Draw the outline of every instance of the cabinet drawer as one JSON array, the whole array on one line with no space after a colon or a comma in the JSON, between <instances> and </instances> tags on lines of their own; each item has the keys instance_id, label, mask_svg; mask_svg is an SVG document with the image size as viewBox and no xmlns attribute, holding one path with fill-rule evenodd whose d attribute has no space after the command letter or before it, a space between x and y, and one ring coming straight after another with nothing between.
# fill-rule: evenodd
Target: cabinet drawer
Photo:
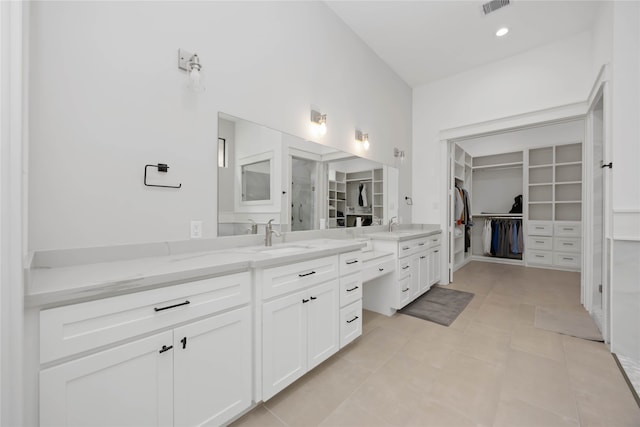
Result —
<instances>
[{"instance_id":1,"label":"cabinet drawer","mask_svg":"<svg viewBox=\"0 0 640 427\"><path fill-rule=\"evenodd\" d=\"M530 221L527 226L527 234L537 236L553 236L553 224L550 222L538 222Z\"/></svg>"},{"instance_id":2,"label":"cabinet drawer","mask_svg":"<svg viewBox=\"0 0 640 427\"><path fill-rule=\"evenodd\" d=\"M581 223L556 223L555 225L554 236L581 237Z\"/></svg>"},{"instance_id":3,"label":"cabinet drawer","mask_svg":"<svg viewBox=\"0 0 640 427\"><path fill-rule=\"evenodd\" d=\"M397 303L395 308L399 310L409 303L412 299L413 290L411 289L412 283L412 276L410 275L402 279L398 280L397 285Z\"/></svg>"},{"instance_id":4,"label":"cabinet drawer","mask_svg":"<svg viewBox=\"0 0 640 427\"><path fill-rule=\"evenodd\" d=\"M552 250L553 244L553 237L537 236L529 236L527 240L528 245L526 249Z\"/></svg>"},{"instance_id":5,"label":"cabinet drawer","mask_svg":"<svg viewBox=\"0 0 640 427\"><path fill-rule=\"evenodd\" d=\"M332 256L300 262L294 264L271 268L261 270L258 274L261 279L259 282L263 288L263 299L267 299L290 292L300 290L306 287L324 282L338 277L338 255Z\"/></svg>"},{"instance_id":6,"label":"cabinet drawer","mask_svg":"<svg viewBox=\"0 0 640 427\"><path fill-rule=\"evenodd\" d=\"M361 271L363 267L362 253L359 249L358 251L356 251L345 253L339 255L339 274L342 276L355 272Z\"/></svg>"},{"instance_id":7,"label":"cabinet drawer","mask_svg":"<svg viewBox=\"0 0 640 427\"><path fill-rule=\"evenodd\" d=\"M400 258L408 256L416 253L425 249L429 247L430 241L426 238L419 238L410 240L398 243L398 257Z\"/></svg>"},{"instance_id":8,"label":"cabinet drawer","mask_svg":"<svg viewBox=\"0 0 640 427\"><path fill-rule=\"evenodd\" d=\"M581 238L559 237L554 237L554 251L566 252L577 253L581 252Z\"/></svg>"},{"instance_id":9,"label":"cabinet drawer","mask_svg":"<svg viewBox=\"0 0 640 427\"><path fill-rule=\"evenodd\" d=\"M250 273L244 272L235 274L189 282L184 284L50 309L42 310L40 314L40 362L44 363L85 351L115 343L119 341L210 314L235 306L250 303Z\"/></svg>"},{"instance_id":10,"label":"cabinet drawer","mask_svg":"<svg viewBox=\"0 0 640 427\"><path fill-rule=\"evenodd\" d=\"M412 270L412 264L410 259L406 258L407 259L402 259L398 261L398 276L399 278L407 276L411 274Z\"/></svg>"},{"instance_id":11,"label":"cabinet drawer","mask_svg":"<svg viewBox=\"0 0 640 427\"><path fill-rule=\"evenodd\" d=\"M340 306L343 307L358 300L362 299L362 282L361 273L356 273L340 278Z\"/></svg>"},{"instance_id":12,"label":"cabinet drawer","mask_svg":"<svg viewBox=\"0 0 640 427\"><path fill-rule=\"evenodd\" d=\"M429 248L441 245L441 234L436 234L438 235L433 235L428 237L427 239L428 245L427 245Z\"/></svg>"},{"instance_id":13,"label":"cabinet drawer","mask_svg":"<svg viewBox=\"0 0 640 427\"><path fill-rule=\"evenodd\" d=\"M362 282L365 282L389 273L394 271L396 262L393 257L389 257L389 258L366 263L362 272Z\"/></svg>"},{"instance_id":14,"label":"cabinet drawer","mask_svg":"<svg viewBox=\"0 0 640 427\"><path fill-rule=\"evenodd\" d=\"M580 254L570 253L554 253L554 265L573 268L580 268Z\"/></svg>"},{"instance_id":15,"label":"cabinet drawer","mask_svg":"<svg viewBox=\"0 0 640 427\"><path fill-rule=\"evenodd\" d=\"M526 250L528 263L535 264L551 265L553 261L551 252L546 252L531 250Z\"/></svg>"},{"instance_id":16,"label":"cabinet drawer","mask_svg":"<svg viewBox=\"0 0 640 427\"><path fill-rule=\"evenodd\" d=\"M344 347L362 334L362 302L360 300L345 307L340 310L340 348Z\"/></svg>"}]
</instances>

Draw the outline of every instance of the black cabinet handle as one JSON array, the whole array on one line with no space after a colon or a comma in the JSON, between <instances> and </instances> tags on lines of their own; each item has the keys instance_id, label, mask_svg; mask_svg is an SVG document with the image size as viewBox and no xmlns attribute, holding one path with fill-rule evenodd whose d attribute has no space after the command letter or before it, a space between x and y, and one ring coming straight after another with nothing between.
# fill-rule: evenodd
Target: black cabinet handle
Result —
<instances>
[{"instance_id":1,"label":"black cabinet handle","mask_svg":"<svg viewBox=\"0 0 640 427\"><path fill-rule=\"evenodd\" d=\"M418 246L424 246L425 244L423 241L422 243L418 243Z\"/></svg>"},{"instance_id":2,"label":"black cabinet handle","mask_svg":"<svg viewBox=\"0 0 640 427\"><path fill-rule=\"evenodd\" d=\"M350 320L345 321L348 323L351 323L358 319L360 317L356 316L352 319Z\"/></svg>"},{"instance_id":3,"label":"black cabinet handle","mask_svg":"<svg viewBox=\"0 0 640 427\"><path fill-rule=\"evenodd\" d=\"M402 290L403 293L408 291L409 290L408 286L406 289Z\"/></svg>"},{"instance_id":4,"label":"black cabinet handle","mask_svg":"<svg viewBox=\"0 0 640 427\"><path fill-rule=\"evenodd\" d=\"M434 253L438 253L439 251L440 250L435 250Z\"/></svg>"},{"instance_id":5,"label":"black cabinet handle","mask_svg":"<svg viewBox=\"0 0 640 427\"><path fill-rule=\"evenodd\" d=\"M299 274L299 277L305 277L313 274L317 274L316 273L315 271L311 271L311 272L303 274Z\"/></svg>"},{"instance_id":6,"label":"black cabinet handle","mask_svg":"<svg viewBox=\"0 0 640 427\"><path fill-rule=\"evenodd\" d=\"M181 348L186 349L187 339L186 335L180 342L181 342L183 346L183 347Z\"/></svg>"},{"instance_id":7,"label":"black cabinet handle","mask_svg":"<svg viewBox=\"0 0 640 427\"><path fill-rule=\"evenodd\" d=\"M186 300L185 302L169 306L165 307L161 307L161 308L156 307L153 309L157 312L182 306L190 304L190 301Z\"/></svg>"},{"instance_id":8,"label":"black cabinet handle","mask_svg":"<svg viewBox=\"0 0 640 427\"><path fill-rule=\"evenodd\" d=\"M162 349L159 350L159 352L160 354L165 352L173 348L173 345L169 346L163 345Z\"/></svg>"},{"instance_id":9,"label":"black cabinet handle","mask_svg":"<svg viewBox=\"0 0 640 427\"><path fill-rule=\"evenodd\" d=\"M573 258L563 257L563 260L573 261L575 259Z\"/></svg>"},{"instance_id":10,"label":"black cabinet handle","mask_svg":"<svg viewBox=\"0 0 640 427\"><path fill-rule=\"evenodd\" d=\"M425 256L421 256L420 259L424 259L427 257Z\"/></svg>"},{"instance_id":11,"label":"black cabinet handle","mask_svg":"<svg viewBox=\"0 0 640 427\"><path fill-rule=\"evenodd\" d=\"M411 248L408 246L404 246L406 247L402 247L402 250L407 250Z\"/></svg>"},{"instance_id":12,"label":"black cabinet handle","mask_svg":"<svg viewBox=\"0 0 640 427\"><path fill-rule=\"evenodd\" d=\"M410 267L408 264L407 266L403 266L402 269L405 270L409 268Z\"/></svg>"},{"instance_id":13,"label":"black cabinet handle","mask_svg":"<svg viewBox=\"0 0 640 427\"><path fill-rule=\"evenodd\" d=\"M350 261L346 261L346 264L349 265L354 264L360 262L357 260L352 260Z\"/></svg>"},{"instance_id":14,"label":"black cabinet handle","mask_svg":"<svg viewBox=\"0 0 640 427\"><path fill-rule=\"evenodd\" d=\"M302 302L302 303L306 303L310 301L309 299L304 299L303 297Z\"/></svg>"},{"instance_id":15,"label":"black cabinet handle","mask_svg":"<svg viewBox=\"0 0 640 427\"><path fill-rule=\"evenodd\" d=\"M348 292L349 292L353 291L359 288L360 287L356 286L350 289L345 290Z\"/></svg>"},{"instance_id":16,"label":"black cabinet handle","mask_svg":"<svg viewBox=\"0 0 640 427\"><path fill-rule=\"evenodd\" d=\"M379 268L377 269L381 272L384 271L384 268Z\"/></svg>"},{"instance_id":17,"label":"black cabinet handle","mask_svg":"<svg viewBox=\"0 0 640 427\"><path fill-rule=\"evenodd\" d=\"M317 300L317 297L312 296L311 295L310 300Z\"/></svg>"}]
</instances>

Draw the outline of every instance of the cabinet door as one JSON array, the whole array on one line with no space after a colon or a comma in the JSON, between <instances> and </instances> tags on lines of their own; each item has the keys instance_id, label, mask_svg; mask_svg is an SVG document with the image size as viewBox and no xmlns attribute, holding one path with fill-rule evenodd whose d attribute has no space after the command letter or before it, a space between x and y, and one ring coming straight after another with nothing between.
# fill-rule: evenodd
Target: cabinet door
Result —
<instances>
[{"instance_id":1,"label":"cabinet door","mask_svg":"<svg viewBox=\"0 0 640 427\"><path fill-rule=\"evenodd\" d=\"M308 291L310 301L307 305L308 313L308 364L307 369L309 370L316 366L338 351L339 347L339 288L337 280L334 280L312 288Z\"/></svg>"},{"instance_id":2,"label":"cabinet door","mask_svg":"<svg viewBox=\"0 0 640 427\"><path fill-rule=\"evenodd\" d=\"M432 249L430 253L430 264L429 262L430 268L430 286L436 283L440 280L441 266L441 260L440 256L441 252L441 247L438 246Z\"/></svg>"},{"instance_id":3,"label":"cabinet door","mask_svg":"<svg viewBox=\"0 0 640 427\"><path fill-rule=\"evenodd\" d=\"M182 426L209 425L220 425L247 409L251 404L252 377L251 360L251 316L249 306L183 326L174 330L174 347L175 425Z\"/></svg>"},{"instance_id":4,"label":"cabinet door","mask_svg":"<svg viewBox=\"0 0 640 427\"><path fill-rule=\"evenodd\" d=\"M173 426L173 349L160 352L163 346L170 347L173 343L173 335L171 330L40 371L40 425L45 426Z\"/></svg>"},{"instance_id":5,"label":"cabinet door","mask_svg":"<svg viewBox=\"0 0 640 427\"><path fill-rule=\"evenodd\" d=\"M419 275L420 288L419 293L420 295L430 289L431 283L431 251L425 251L420 253L418 258L419 264Z\"/></svg>"},{"instance_id":6,"label":"cabinet door","mask_svg":"<svg viewBox=\"0 0 640 427\"><path fill-rule=\"evenodd\" d=\"M413 300L419 296L421 291L421 282L420 273L421 263L420 254L416 254L411 257L411 269L412 273L411 275L410 296L410 300Z\"/></svg>"},{"instance_id":7,"label":"cabinet door","mask_svg":"<svg viewBox=\"0 0 640 427\"><path fill-rule=\"evenodd\" d=\"M263 385L263 400L267 400L306 373L307 361L307 312L306 308L309 304L309 290L283 297L263 304L262 308L263 332L263 353L262 357Z\"/></svg>"},{"instance_id":8,"label":"cabinet door","mask_svg":"<svg viewBox=\"0 0 640 427\"><path fill-rule=\"evenodd\" d=\"M402 308L411 301L412 290L411 289L412 275L410 275L398 280L397 285L398 286L397 290L398 302L396 307L393 308L399 309L398 310Z\"/></svg>"}]
</instances>

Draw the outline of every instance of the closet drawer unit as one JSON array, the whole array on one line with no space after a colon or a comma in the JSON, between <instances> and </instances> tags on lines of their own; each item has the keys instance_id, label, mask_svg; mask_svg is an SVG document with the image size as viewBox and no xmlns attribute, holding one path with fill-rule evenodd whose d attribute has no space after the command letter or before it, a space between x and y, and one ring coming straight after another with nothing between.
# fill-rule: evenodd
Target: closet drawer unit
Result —
<instances>
[{"instance_id":1,"label":"closet drawer unit","mask_svg":"<svg viewBox=\"0 0 640 427\"><path fill-rule=\"evenodd\" d=\"M527 249L536 250L552 250L553 246L553 237L537 236L528 236L527 243Z\"/></svg>"},{"instance_id":2,"label":"closet drawer unit","mask_svg":"<svg viewBox=\"0 0 640 427\"><path fill-rule=\"evenodd\" d=\"M412 265L409 258L406 259L402 259L398 261L398 278L406 277L407 276L411 274L412 270Z\"/></svg>"},{"instance_id":3,"label":"closet drawer unit","mask_svg":"<svg viewBox=\"0 0 640 427\"><path fill-rule=\"evenodd\" d=\"M258 272L258 276L263 287L263 299L267 299L290 292L300 290L312 285L319 284L338 277L339 264L337 255L305 261L283 266L264 269Z\"/></svg>"},{"instance_id":4,"label":"closet drawer unit","mask_svg":"<svg viewBox=\"0 0 640 427\"><path fill-rule=\"evenodd\" d=\"M356 301L362 299L362 281L360 273L356 273L340 278L340 306L343 307Z\"/></svg>"},{"instance_id":5,"label":"closet drawer unit","mask_svg":"<svg viewBox=\"0 0 640 427\"><path fill-rule=\"evenodd\" d=\"M339 265L340 263L339 271L341 276L355 272L361 271L363 267L362 253L359 249L358 251L356 251L345 253L339 255Z\"/></svg>"},{"instance_id":6,"label":"closet drawer unit","mask_svg":"<svg viewBox=\"0 0 640 427\"><path fill-rule=\"evenodd\" d=\"M554 265L558 266L574 268L580 268L581 258L580 254L570 253L554 253Z\"/></svg>"},{"instance_id":7,"label":"closet drawer unit","mask_svg":"<svg viewBox=\"0 0 640 427\"><path fill-rule=\"evenodd\" d=\"M552 252L547 252L531 250L526 250L527 258L528 262L532 264L551 265L553 264Z\"/></svg>"},{"instance_id":8,"label":"closet drawer unit","mask_svg":"<svg viewBox=\"0 0 640 427\"><path fill-rule=\"evenodd\" d=\"M539 222L529 221L527 227L527 235L540 236L553 236L553 223L549 222Z\"/></svg>"},{"instance_id":9,"label":"closet drawer unit","mask_svg":"<svg viewBox=\"0 0 640 427\"><path fill-rule=\"evenodd\" d=\"M399 310L411 301L412 295L413 293L411 288L412 276L410 275L402 279L398 280L397 285L397 303L395 308Z\"/></svg>"},{"instance_id":10,"label":"closet drawer unit","mask_svg":"<svg viewBox=\"0 0 640 427\"><path fill-rule=\"evenodd\" d=\"M40 314L40 363L46 363L64 357L97 348L183 322L212 314L219 311L250 302L250 272L244 272L224 276L194 281L183 284L49 309L42 310Z\"/></svg>"},{"instance_id":11,"label":"closet drawer unit","mask_svg":"<svg viewBox=\"0 0 640 427\"><path fill-rule=\"evenodd\" d=\"M360 300L345 307L340 310L340 348L344 347L362 334L362 301Z\"/></svg>"},{"instance_id":12,"label":"closet drawer unit","mask_svg":"<svg viewBox=\"0 0 640 427\"><path fill-rule=\"evenodd\" d=\"M438 235L433 235L428 237L428 248L436 247L437 246L441 245L441 234L436 234Z\"/></svg>"},{"instance_id":13,"label":"closet drawer unit","mask_svg":"<svg viewBox=\"0 0 640 427\"><path fill-rule=\"evenodd\" d=\"M394 271L396 262L390 255L390 257L372 262L367 262L364 267L362 271L362 282L365 282Z\"/></svg>"},{"instance_id":14,"label":"closet drawer unit","mask_svg":"<svg viewBox=\"0 0 640 427\"><path fill-rule=\"evenodd\" d=\"M554 233L555 236L570 237L581 237L581 223L556 223Z\"/></svg>"},{"instance_id":15,"label":"closet drawer unit","mask_svg":"<svg viewBox=\"0 0 640 427\"><path fill-rule=\"evenodd\" d=\"M577 253L581 252L581 238L559 237L554 237L554 250L557 251L566 252Z\"/></svg>"}]
</instances>

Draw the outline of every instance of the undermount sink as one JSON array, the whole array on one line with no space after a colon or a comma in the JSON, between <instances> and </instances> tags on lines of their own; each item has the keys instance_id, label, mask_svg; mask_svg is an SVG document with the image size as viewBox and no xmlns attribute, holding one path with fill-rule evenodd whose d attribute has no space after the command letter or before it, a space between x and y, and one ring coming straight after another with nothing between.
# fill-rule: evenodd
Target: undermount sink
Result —
<instances>
[{"instance_id":1,"label":"undermount sink","mask_svg":"<svg viewBox=\"0 0 640 427\"><path fill-rule=\"evenodd\" d=\"M297 253L312 247L305 245L288 245L284 247L281 246L267 247L257 250L257 252L270 254L275 255L281 255Z\"/></svg>"}]
</instances>

